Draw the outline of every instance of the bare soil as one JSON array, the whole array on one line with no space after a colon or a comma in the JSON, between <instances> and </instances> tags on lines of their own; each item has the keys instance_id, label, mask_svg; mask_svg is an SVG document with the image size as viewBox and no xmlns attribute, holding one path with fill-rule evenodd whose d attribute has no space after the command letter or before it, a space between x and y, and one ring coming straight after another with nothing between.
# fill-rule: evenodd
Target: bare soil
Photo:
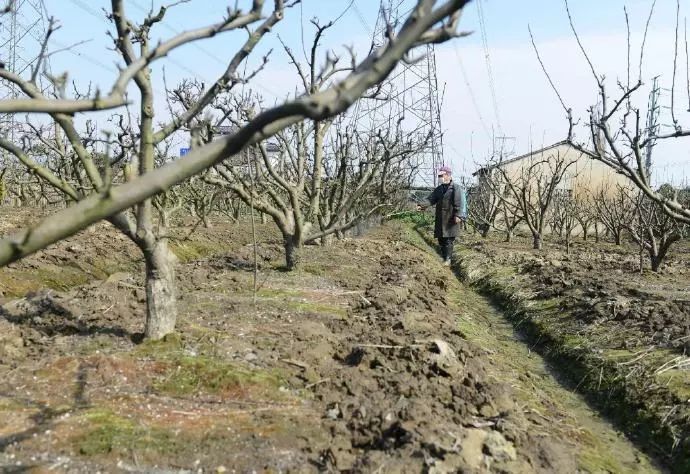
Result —
<instances>
[{"instance_id":1,"label":"bare soil","mask_svg":"<svg viewBox=\"0 0 690 474\"><path fill-rule=\"evenodd\" d=\"M639 270L639 250L630 244L618 246L612 244L576 241L568 255L562 245L552 243L542 252L533 252L522 242L505 243L493 240L474 240L469 247L484 255L497 264L513 266L520 274L528 277L536 300L562 299L561 307L575 317L585 330L605 326L611 339L607 343L608 347L624 349L653 345L675 351L681 354L690 352L690 242L682 242L675 246L659 274L646 269L642 274ZM643 264L648 265L646 253Z\"/></svg>"},{"instance_id":2,"label":"bare soil","mask_svg":"<svg viewBox=\"0 0 690 474\"><path fill-rule=\"evenodd\" d=\"M382 227L360 239L347 239L332 246L304 248L300 272L283 272L281 247L270 227L261 227L258 286L253 288L253 248L247 228L219 222L210 229L199 229L191 241L177 241L180 314L177 333L157 342L142 342L144 299L141 264L136 251L105 224L0 271L0 282L7 288L0 312L0 456L0 472L447 472L653 472L655 466L607 425L582 421L596 417L558 386L546 372L536 378L520 361L527 353L510 352L494 338L487 315L490 306L456 281L452 273L401 227ZM32 281L29 289L12 282ZM180 237L189 229L175 229Z\"/></svg>"},{"instance_id":3,"label":"bare soil","mask_svg":"<svg viewBox=\"0 0 690 474\"><path fill-rule=\"evenodd\" d=\"M629 244L618 246L612 244L576 241L568 254L562 244L550 241L542 251L530 250L528 241L501 242L499 235L483 239L470 235L460 253L461 271L467 279L490 295L494 295L515 314L514 323L529 328L536 338L533 343L546 345L546 350L580 368L576 372L578 388L594 394L632 436L642 440L681 472L690 460L690 305L690 243L682 242L677 245L660 273L640 270L639 249Z\"/></svg>"}]
</instances>

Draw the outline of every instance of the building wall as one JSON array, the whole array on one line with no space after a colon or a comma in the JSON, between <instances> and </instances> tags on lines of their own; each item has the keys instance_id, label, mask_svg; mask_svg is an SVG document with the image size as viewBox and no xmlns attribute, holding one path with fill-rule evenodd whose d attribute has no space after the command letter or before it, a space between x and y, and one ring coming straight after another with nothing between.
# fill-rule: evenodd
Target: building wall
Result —
<instances>
[{"instance_id":1,"label":"building wall","mask_svg":"<svg viewBox=\"0 0 690 474\"><path fill-rule=\"evenodd\" d=\"M602 189L607 193L614 193L618 186L630 186L631 184L627 178L617 173L603 163L595 160L589 155L568 144L561 144L542 152L538 152L518 160L505 163L502 167L513 181L529 168L534 163L544 162L536 165L534 170L537 174L544 173L547 177L557 160L576 161L568 169L558 187L561 190L567 190L574 196L578 198L585 198L590 195L597 195ZM545 161L551 162L550 166Z\"/></svg>"}]
</instances>

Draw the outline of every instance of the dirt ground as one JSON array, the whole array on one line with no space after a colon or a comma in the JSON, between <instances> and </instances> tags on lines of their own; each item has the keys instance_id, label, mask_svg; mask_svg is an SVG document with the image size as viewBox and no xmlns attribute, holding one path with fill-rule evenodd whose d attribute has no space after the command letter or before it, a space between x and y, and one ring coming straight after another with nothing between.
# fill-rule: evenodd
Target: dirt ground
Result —
<instances>
[{"instance_id":1,"label":"dirt ground","mask_svg":"<svg viewBox=\"0 0 690 474\"><path fill-rule=\"evenodd\" d=\"M510 243L500 242L500 237L488 240L474 239L469 247L485 255L497 264L514 266L520 274L528 276L535 299L545 300L561 297L563 308L576 316L584 330L605 326L611 338L607 343L607 347L625 349L654 345L681 353L690 353L690 242L681 242L675 246L659 274L646 269L643 274L639 273L639 249L629 244L618 246L612 244L576 241L568 255L562 245L550 243L543 252L532 251L526 242L518 240ZM646 253L644 263L648 265Z\"/></svg>"},{"instance_id":2,"label":"dirt ground","mask_svg":"<svg viewBox=\"0 0 690 474\"><path fill-rule=\"evenodd\" d=\"M253 248L246 228L218 222L210 229L200 229L191 241L176 241L180 310L178 332L159 342L140 342L145 311L141 263L134 248L105 224L0 271L3 296L0 312L0 377L5 381L0 392L0 472L401 472L652 472L656 468L636 450L620 454L581 425L556 396L540 398L530 387L539 382L497 355L497 347L485 347L490 338L471 338L457 319L483 321L476 312L488 311L484 301L463 307L463 292L475 299L429 251L411 240L402 227L386 226L369 233L366 238L347 239L332 246L304 248L299 272L283 272L281 248L269 227L261 227L258 289L253 291ZM4 222L21 221L21 216L10 215Z\"/></svg>"},{"instance_id":3,"label":"dirt ground","mask_svg":"<svg viewBox=\"0 0 690 474\"><path fill-rule=\"evenodd\" d=\"M649 271L639 272L639 249L629 243L619 246L608 243L575 241L569 255L561 243L548 242L542 251L533 251L527 239L505 243L499 235L486 239L469 235L462 253L470 272L477 270L471 279L489 281L524 308L534 308L531 321L538 330L558 340L560 345L591 357L588 378L600 386L607 381L604 367L610 368L611 386L636 407L646 412L655 427L651 439L662 433L667 442L661 450L670 460L682 455L689 463L686 449L690 450L690 307L690 241L675 245L660 274Z\"/></svg>"}]
</instances>

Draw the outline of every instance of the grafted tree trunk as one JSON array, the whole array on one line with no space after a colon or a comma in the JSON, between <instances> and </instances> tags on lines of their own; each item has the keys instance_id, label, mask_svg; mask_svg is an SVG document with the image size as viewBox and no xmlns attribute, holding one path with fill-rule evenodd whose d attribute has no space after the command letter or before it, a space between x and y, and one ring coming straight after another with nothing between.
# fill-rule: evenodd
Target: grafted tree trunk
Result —
<instances>
[{"instance_id":1,"label":"grafted tree trunk","mask_svg":"<svg viewBox=\"0 0 690 474\"><path fill-rule=\"evenodd\" d=\"M293 235L284 235L284 245L286 264L286 269L289 271L295 270L299 264L299 249L301 245L297 238Z\"/></svg>"},{"instance_id":2,"label":"grafted tree trunk","mask_svg":"<svg viewBox=\"0 0 690 474\"><path fill-rule=\"evenodd\" d=\"M540 234L533 234L533 249L537 250L541 250L543 245L542 238Z\"/></svg>"},{"instance_id":3,"label":"grafted tree trunk","mask_svg":"<svg viewBox=\"0 0 690 474\"><path fill-rule=\"evenodd\" d=\"M175 327L177 314L175 270L176 256L170 251L166 239L160 239L143 249L146 267L146 290L147 302L145 336L147 339L157 340L173 332Z\"/></svg>"},{"instance_id":4,"label":"grafted tree trunk","mask_svg":"<svg viewBox=\"0 0 690 474\"><path fill-rule=\"evenodd\" d=\"M325 247L329 246L333 244L335 238L335 234L328 234L320 239L320 244ZM342 232L340 232L341 236L342 239Z\"/></svg>"},{"instance_id":5,"label":"grafted tree trunk","mask_svg":"<svg viewBox=\"0 0 690 474\"><path fill-rule=\"evenodd\" d=\"M664 261L666 256L667 251L661 250L656 256L650 250L650 258L651 268L653 272L659 272Z\"/></svg>"},{"instance_id":6,"label":"grafted tree trunk","mask_svg":"<svg viewBox=\"0 0 690 474\"><path fill-rule=\"evenodd\" d=\"M671 236L666 239L659 245L652 245L649 250L651 267L652 271L659 272L667 256L670 249L673 244L681 239L679 233Z\"/></svg>"}]
</instances>

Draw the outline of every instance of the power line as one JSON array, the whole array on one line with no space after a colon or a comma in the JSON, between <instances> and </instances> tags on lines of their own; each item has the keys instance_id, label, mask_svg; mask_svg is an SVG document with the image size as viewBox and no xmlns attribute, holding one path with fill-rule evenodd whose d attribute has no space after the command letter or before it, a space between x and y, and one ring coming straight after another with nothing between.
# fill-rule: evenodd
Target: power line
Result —
<instances>
[{"instance_id":1,"label":"power line","mask_svg":"<svg viewBox=\"0 0 690 474\"><path fill-rule=\"evenodd\" d=\"M354 11L360 23L366 32L370 37L373 36L373 31L368 23L365 18L358 6L355 0L352 4L353 11Z\"/></svg>"},{"instance_id":2,"label":"power line","mask_svg":"<svg viewBox=\"0 0 690 474\"><path fill-rule=\"evenodd\" d=\"M485 16L482 5L482 0L476 1L480 25L482 44L483 47L489 82L489 86L492 100L495 117L498 127L500 133L503 134L499 111L498 103L490 56L490 51L488 43L488 39Z\"/></svg>"},{"instance_id":3,"label":"power line","mask_svg":"<svg viewBox=\"0 0 690 474\"><path fill-rule=\"evenodd\" d=\"M473 106L483 128L488 137L491 139L492 135L488 128L482 114L472 87L466 72L458 46L454 42L454 49L464 81L468 90Z\"/></svg>"},{"instance_id":4,"label":"power line","mask_svg":"<svg viewBox=\"0 0 690 474\"><path fill-rule=\"evenodd\" d=\"M81 0L70 0L70 2L74 4L84 11L88 13L98 19L102 21L104 19L102 15L98 10L94 9L87 3Z\"/></svg>"},{"instance_id":5,"label":"power line","mask_svg":"<svg viewBox=\"0 0 690 474\"><path fill-rule=\"evenodd\" d=\"M118 72L117 68L111 65L106 64L99 60L85 53L80 52L69 46L55 40L51 38L51 43L60 48L65 50L71 54L96 66L109 72Z\"/></svg>"}]
</instances>

